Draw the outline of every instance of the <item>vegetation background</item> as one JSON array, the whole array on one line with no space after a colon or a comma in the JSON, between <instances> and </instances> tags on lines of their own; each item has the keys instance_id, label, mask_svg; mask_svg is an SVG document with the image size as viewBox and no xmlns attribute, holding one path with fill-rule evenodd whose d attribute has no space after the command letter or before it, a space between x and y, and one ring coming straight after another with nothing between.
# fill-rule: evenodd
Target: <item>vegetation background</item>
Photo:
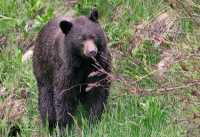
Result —
<instances>
[{"instance_id":1,"label":"vegetation background","mask_svg":"<svg viewBox=\"0 0 200 137\"><path fill-rule=\"evenodd\" d=\"M0 137L6 137L12 134L20 133L22 137L45 137L50 136L46 128L42 128L37 107L37 92L36 83L32 71L32 66L31 59L27 60L22 60L26 51L31 52L37 34L40 30L51 18L61 15L88 15L91 9L96 6L100 13L100 22L108 37L109 41L108 45L111 50L113 58L113 83L106 111L103 115L102 120L91 128L89 127L84 111L80 105L78 113L73 117L74 125L65 135L72 137L174 137L199 137L200 133L200 44L200 0L0 0Z\"/></svg>"}]
</instances>

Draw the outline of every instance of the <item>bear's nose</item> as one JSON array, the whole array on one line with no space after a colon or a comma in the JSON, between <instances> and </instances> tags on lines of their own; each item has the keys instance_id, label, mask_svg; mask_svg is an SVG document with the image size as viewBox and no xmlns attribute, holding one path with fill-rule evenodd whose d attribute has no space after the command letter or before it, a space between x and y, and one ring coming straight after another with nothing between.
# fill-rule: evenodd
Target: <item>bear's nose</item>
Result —
<instances>
[{"instance_id":1,"label":"bear's nose","mask_svg":"<svg viewBox=\"0 0 200 137\"><path fill-rule=\"evenodd\" d=\"M97 52L95 51L90 51L88 54L89 57L95 57L97 54Z\"/></svg>"},{"instance_id":2,"label":"bear's nose","mask_svg":"<svg viewBox=\"0 0 200 137\"><path fill-rule=\"evenodd\" d=\"M85 56L90 57L95 57L97 54L98 50L94 42L94 41L89 39L89 40L84 41L83 44L84 45L83 48L83 52Z\"/></svg>"}]
</instances>

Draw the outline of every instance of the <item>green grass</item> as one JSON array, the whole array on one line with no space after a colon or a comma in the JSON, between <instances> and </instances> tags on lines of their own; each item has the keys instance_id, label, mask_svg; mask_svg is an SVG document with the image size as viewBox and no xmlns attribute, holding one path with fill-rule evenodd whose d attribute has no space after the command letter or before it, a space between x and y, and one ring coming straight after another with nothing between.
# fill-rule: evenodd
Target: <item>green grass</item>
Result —
<instances>
[{"instance_id":1,"label":"green grass","mask_svg":"<svg viewBox=\"0 0 200 137\"><path fill-rule=\"evenodd\" d=\"M0 49L0 87L5 87L8 93L12 95L14 90L20 98L21 89L26 89L28 96L26 100L26 111L20 120L11 123L4 119L0 119L0 137L7 137L11 126L17 124L21 130L22 137L48 136L47 129L41 127L37 105L37 89L35 80L32 71L32 65L31 61L27 63L22 63L21 59L22 55L22 45L27 44L23 41L28 41L34 38L45 23L56 15L56 11L62 9L63 14L67 9L62 1L43 0L0 0L0 36L7 36L7 42L4 49ZM112 87L108 105L102 119L99 123L89 127L84 111L80 106L74 118L74 125L66 134L71 137L83 136L86 137L181 137L185 136L187 130L180 124L173 124L176 116L184 116L180 110L183 107L178 97L168 95L155 97L142 97L130 94L121 82L114 82ZM109 39L110 48L118 48L114 43L122 42L120 50L126 54L131 38L134 34L132 29L134 24L149 20L160 12L169 8L169 5L162 0L93 0L79 0L81 1L72 8L80 15L88 15L91 8L95 5L100 13L100 21ZM140 80L136 85L140 88L154 88L158 87L160 83L150 74L153 69L152 66L157 64L160 59L160 49L147 41L138 48L132 56L123 57L114 64L115 68L114 73L128 77L132 80ZM175 64L167 76L166 84L171 84L180 83L187 78L178 76L183 74L179 64ZM191 21L183 20L180 25L186 33L192 34L194 25ZM191 112L200 112L199 107L193 106ZM33 22L30 30L26 30L29 21ZM195 72L192 76L194 78L199 78L199 73ZM4 101L6 97L0 96L0 103ZM197 45L198 41L193 41L193 45ZM188 65L194 64L191 60ZM138 64L132 63L135 61L140 63ZM141 77L146 76L145 79ZM190 46L186 51L191 48Z\"/></svg>"}]
</instances>

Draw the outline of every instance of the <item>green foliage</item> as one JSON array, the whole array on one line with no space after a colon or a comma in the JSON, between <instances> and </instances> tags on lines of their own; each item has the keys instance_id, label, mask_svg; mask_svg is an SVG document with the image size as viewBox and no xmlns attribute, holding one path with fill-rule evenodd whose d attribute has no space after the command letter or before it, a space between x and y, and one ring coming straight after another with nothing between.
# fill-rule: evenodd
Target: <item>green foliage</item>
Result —
<instances>
[{"instance_id":1,"label":"green foliage","mask_svg":"<svg viewBox=\"0 0 200 137\"><path fill-rule=\"evenodd\" d=\"M156 82L153 79L151 74L153 70L152 71L152 66L157 64L159 62L160 58L160 54L159 49L155 47L149 42L146 42L142 45L134 52L132 56L130 56L126 57L119 61L118 68L118 73L122 74L131 78L134 80L139 80L138 85L140 87L145 88L152 88L156 86Z\"/></svg>"},{"instance_id":2,"label":"green foliage","mask_svg":"<svg viewBox=\"0 0 200 137\"><path fill-rule=\"evenodd\" d=\"M181 22L181 26L185 33L186 32L192 33L193 31L193 25L192 21L184 20Z\"/></svg>"},{"instance_id":3,"label":"green foliage","mask_svg":"<svg viewBox=\"0 0 200 137\"><path fill-rule=\"evenodd\" d=\"M43 5L43 2L48 2L48 0L43 1L41 0L29 0L25 1L21 0L2 0L0 3L0 9L1 7L0 14L0 26L4 26L2 27L0 27L0 32L3 33L10 30L10 31L17 30L21 29L26 31L24 26L26 26L28 21L32 20L33 18L35 19L32 25L33 25L33 28L40 28L46 23L53 17L53 11L52 6L47 5ZM44 7L47 6L49 7Z\"/></svg>"},{"instance_id":4,"label":"green foliage","mask_svg":"<svg viewBox=\"0 0 200 137\"><path fill-rule=\"evenodd\" d=\"M28 66L22 63L21 59L22 57L22 53L20 49L16 49L13 51L6 51L9 53L0 54L0 61L1 59L0 66L0 81L5 87L10 89L26 87L33 88L32 83L33 85L34 81L33 76L31 71L27 71L31 69L31 67L29 64Z\"/></svg>"}]
</instances>

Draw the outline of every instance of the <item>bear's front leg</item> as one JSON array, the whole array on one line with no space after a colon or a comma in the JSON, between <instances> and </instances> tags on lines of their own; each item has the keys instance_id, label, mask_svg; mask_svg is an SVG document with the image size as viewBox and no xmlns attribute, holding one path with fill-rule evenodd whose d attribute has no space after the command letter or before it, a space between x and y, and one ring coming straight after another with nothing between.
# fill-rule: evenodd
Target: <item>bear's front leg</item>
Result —
<instances>
[{"instance_id":1,"label":"bear's front leg","mask_svg":"<svg viewBox=\"0 0 200 137\"><path fill-rule=\"evenodd\" d=\"M97 120L101 118L102 113L104 110L109 94L109 90L111 83L111 76L110 78L111 70L111 56L109 52L110 51L105 51L103 55L102 53L98 59L99 60L95 60L95 69L96 71L90 73L87 80L87 83L90 83L94 86L88 89L90 89L89 91L86 91L86 99L89 106L90 107L89 112L89 121L92 122L97 119ZM92 73L95 73L95 75L92 75ZM87 90L87 88L85 89Z\"/></svg>"},{"instance_id":2,"label":"bear's front leg","mask_svg":"<svg viewBox=\"0 0 200 137\"><path fill-rule=\"evenodd\" d=\"M51 85L49 84L43 84L42 82L38 82L39 94L39 108L40 114L42 121L43 125L45 125L48 120L49 129L51 133L52 132L54 127L56 127L56 118L55 118L56 116L54 107L53 98L53 89Z\"/></svg>"},{"instance_id":3,"label":"bear's front leg","mask_svg":"<svg viewBox=\"0 0 200 137\"><path fill-rule=\"evenodd\" d=\"M65 129L68 124L69 124L72 119L71 114L72 116L76 108L77 104L75 92L73 92L74 90L75 89L70 87L71 83L72 82L68 79L66 79L70 77L62 74L64 73L56 73L58 74L56 78L56 80L54 84L54 97L55 103L56 117L59 128L61 132L61 134L64 134Z\"/></svg>"},{"instance_id":4,"label":"bear's front leg","mask_svg":"<svg viewBox=\"0 0 200 137\"><path fill-rule=\"evenodd\" d=\"M92 87L87 91L88 86L87 88L86 86L86 91L84 93L84 99L82 99L82 102L87 104L87 105L89 108L89 122L92 123L96 120L99 120L101 117L103 110L104 112L105 105L106 105L109 93L110 81L106 78L108 78L107 75L103 75L101 76L97 76L90 78L88 78L87 83L94 85L94 87Z\"/></svg>"},{"instance_id":5,"label":"bear's front leg","mask_svg":"<svg viewBox=\"0 0 200 137\"><path fill-rule=\"evenodd\" d=\"M97 120L100 120L102 113L104 110L105 106L107 102L107 99L109 94L108 90L101 87L96 87L98 88L95 88L89 92L88 99L90 100L89 103L90 101L89 106L89 122L92 123Z\"/></svg>"},{"instance_id":6,"label":"bear's front leg","mask_svg":"<svg viewBox=\"0 0 200 137\"><path fill-rule=\"evenodd\" d=\"M53 92L52 80L51 71L50 69L46 69L48 68L47 65L42 65L43 62L39 60L39 61L35 59L33 66L33 68L36 80L37 80L38 94L39 92L38 97L38 106L43 126L48 126L45 124L48 124L50 133L52 133L53 130L56 126L56 117L54 105Z\"/></svg>"},{"instance_id":7,"label":"bear's front leg","mask_svg":"<svg viewBox=\"0 0 200 137\"><path fill-rule=\"evenodd\" d=\"M48 64L43 60L36 55L38 55L40 54L34 54L33 59L33 70L37 83L38 91L38 106L43 126L48 126L45 124L48 124L50 133L52 133L53 130L56 126L56 116L54 103L54 99L53 95L54 93L52 75L52 71Z\"/></svg>"}]
</instances>

